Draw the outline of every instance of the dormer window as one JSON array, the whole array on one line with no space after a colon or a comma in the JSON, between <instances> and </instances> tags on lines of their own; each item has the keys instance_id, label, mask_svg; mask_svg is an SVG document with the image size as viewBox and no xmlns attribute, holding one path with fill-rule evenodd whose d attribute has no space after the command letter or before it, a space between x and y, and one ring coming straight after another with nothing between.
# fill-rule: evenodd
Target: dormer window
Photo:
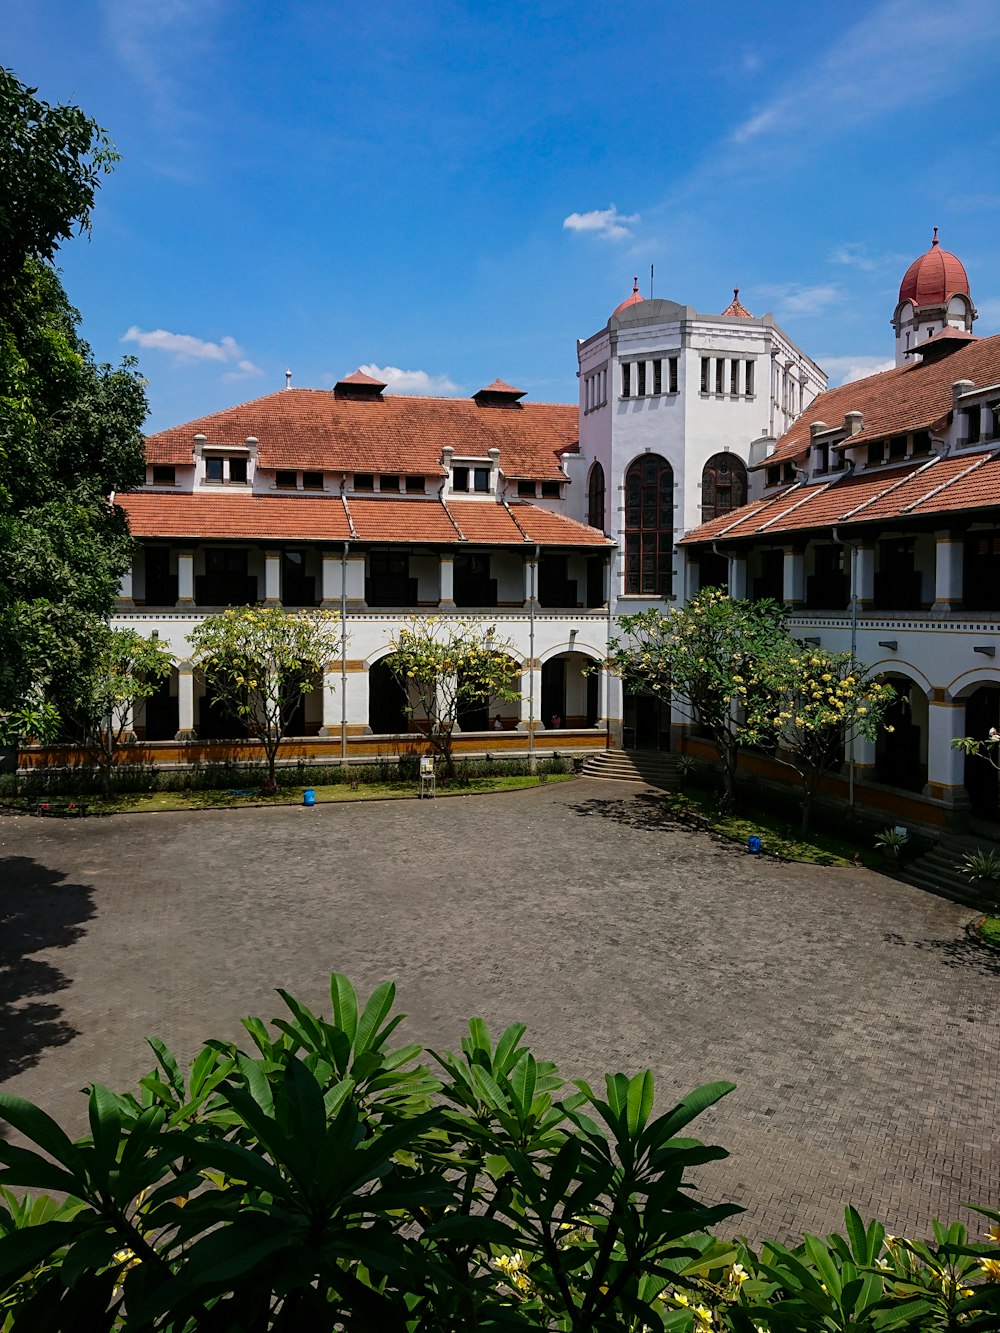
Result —
<instances>
[{"instance_id":1,"label":"dormer window","mask_svg":"<svg viewBox=\"0 0 1000 1333\"><path fill-rule=\"evenodd\" d=\"M830 461L830 448L829 444L816 444L813 446L814 456L814 472L817 474L824 474L829 471Z\"/></svg>"},{"instance_id":2,"label":"dormer window","mask_svg":"<svg viewBox=\"0 0 1000 1333\"><path fill-rule=\"evenodd\" d=\"M776 465L766 468L766 484L768 487L780 485L781 480L781 470L780 466Z\"/></svg>"},{"instance_id":3,"label":"dormer window","mask_svg":"<svg viewBox=\"0 0 1000 1333\"><path fill-rule=\"evenodd\" d=\"M157 485L172 486L176 484L176 471L174 465L153 465L151 478L152 484Z\"/></svg>"},{"instance_id":4,"label":"dormer window","mask_svg":"<svg viewBox=\"0 0 1000 1333\"><path fill-rule=\"evenodd\" d=\"M205 454L205 481L214 484L223 484L246 485L248 480L248 458L244 455Z\"/></svg>"},{"instance_id":5,"label":"dormer window","mask_svg":"<svg viewBox=\"0 0 1000 1333\"><path fill-rule=\"evenodd\" d=\"M288 470L277 470L275 476L275 486L280 489L297 489L297 472Z\"/></svg>"},{"instance_id":6,"label":"dormer window","mask_svg":"<svg viewBox=\"0 0 1000 1333\"><path fill-rule=\"evenodd\" d=\"M321 471L304 471L302 475L302 481L303 489L308 490L324 490L324 473Z\"/></svg>"},{"instance_id":7,"label":"dormer window","mask_svg":"<svg viewBox=\"0 0 1000 1333\"><path fill-rule=\"evenodd\" d=\"M374 490L374 474L355 473L354 476L354 490L360 492L370 492Z\"/></svg>"},{"instance_id":8,"label":"dormer window","mask_svg":"<svg viewBox=\"0 0 1000 1333\"><path fill-rule=\"evenodd\" d=\"M557 481L542 481L541 486L541 497L549 499L559 499L561 494L561 484Z\"/></svg>"},{"instance_id":9,"label":"dormer window","mask_svg":"<svg viewBox=\"0 0 1000 1333\"><path fill-rule=\"evenodd\" d=\"M517 482L517 492L519 497L533 499L536 495L536 481L522 479Z\"/></svg>"},{"instance_id":10,"label":"dormer window","mask_svg":"<svg viewBox=\"0 0 1000 1333\"><path fill-rule=\"evenodd\" d=\"M868 445L866 462L867 466L876 466L884 462L884 441L873 441Z\"/></svg>"},{"instance_id":11,"label":"dormer window","mask_svg":"<svg viewBox=\"0 0 1000 1333\"><path fill-rule=\"evenodd\" d=\"M491 467L472 467L465 465L459 465L452 468L451 490L458 493L486 493L490 493Z\"/></svg>"},{"instance_id":12,"label":"dormer window","mask_svg":"<svg viewBox=\"0 0 1000 1333\"><path fill-rule=\"evenodd\" d=\"M393 492L398 493L400 489L400 479L399 475L382 474L380 477L380 491L384 493L387 492Z\"/></svg>"},{"instance_id":13,"label":"dormer window","mask_svg":"<svg viewBox=\"0 0 1000 1333\"><path fill-rule=\"evenodd\" d=\"M405 489L408 494L413 493L421 494L425 492L425 476L414 476L412 475L405 478Z\"/></svg>"}]
</instances>

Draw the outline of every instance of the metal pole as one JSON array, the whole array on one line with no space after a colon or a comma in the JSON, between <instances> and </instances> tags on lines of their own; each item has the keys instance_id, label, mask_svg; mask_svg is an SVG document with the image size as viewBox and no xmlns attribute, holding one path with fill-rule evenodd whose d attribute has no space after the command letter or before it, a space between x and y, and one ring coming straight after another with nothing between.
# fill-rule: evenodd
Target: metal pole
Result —
<instances>
[{"instance_id":1,"label":"metal pole","mask_svg":"<svg viewBox=\"0 0 1000 1333\"><path fill-rule=\"evenodd\" d=\"M535 717L534 712L535 696L534 692L535 636L535 612L537 561L540 548L536 545L531 562L530 595L529 600L529 729L528 743L529 771L534 763L534 727Z\"/></svg>"},{"instance_id":2,"label":"metal pole","mask_svg":"<svg viewBox=\"0 0 1000 1333\"><path fill-rule=\"evenodd\" d=\"M342 559L341 618L342 627L341 644L341 761L344 766L347 762L347 711L346 690L347 668L347 586L346 588L349 543L345 542L343 546Z\"/></svg>"}]
</instances>

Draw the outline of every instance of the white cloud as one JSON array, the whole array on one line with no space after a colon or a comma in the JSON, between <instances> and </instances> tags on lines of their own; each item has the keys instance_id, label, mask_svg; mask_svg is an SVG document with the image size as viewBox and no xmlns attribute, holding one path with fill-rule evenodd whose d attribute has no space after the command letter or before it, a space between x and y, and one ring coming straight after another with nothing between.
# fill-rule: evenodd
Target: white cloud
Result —
<instances>
[{"instance_id":1,"label":"white cloud","mask_svg":"<svg viewBox=\"0 0 1000 1333\"><path fill-rule=\"evenodd\" d=\"M175 333L162 329L144 331L133 324L122 337L123 342L134 343L144 350L161 351L173 357L175 364L182 365L195 361L204 361L235 365L236 369L227 373L225 379L236 379L263 373L260 368L247 358L243 349L233 337L227 335L217 342L207 341L188 334Z\"/></svg>"},{"instance_id":2,"label":"white cloud","mask_svg":"<svg viewBox=\"0 0 1000 1333\"><path fill-rule=\"evenodd\" d=\"M840 265L858 268L863 271L872 271L876 266L876 261L868 256L864 242L847 242L833 248L829 257L831 262Z\"/></svg>"},{"instance_id":3,"label":"white cloud","mask_svg":"<svg viewBox=\"0 0 1000 1333\"><path fill-rule=\"evenodd\" d=\"M390 391L401 393L432 394L447 394L456 392L458 386L446 375L432 375L423 370L405 370L392 366L380 367L373 363L359 366L361 372L385 383Z\"/></svg>"},{"instance_id":4,"label":"white cloud","mask_svg":"<svg viewBox=\"0 0 1000 1333\"><path fill-rule=\"evenodd\" d=\"M150 106L161 121L173 118L185 109L184 87L191 75L191 66L219 9L218 0L103 0L104 23L110 43L121 64L145 91Z\"/></svg>"},{"instance_id":5,"label":"white cloud","mask_svg":"<svg viewBox=\"0 0 1000 1333\"><path fill-rule=\"evenodd\" d=\"M737 128L732 139L740 145L772 135L801 137L820 133L827 137L841 133L846 128L917 105L926 112L929 101L953 91L954 79L961 79L970 61L976 62L1000 40L1000 7L992 0L950 0L945 23L937 0L885 0L830 45L821 61L799 71L798 77ZM928 84L927 68L934 68L933 88Z\"/></svg>"},{"instance_id":6,"label":"white cloud","mask_svg":"<svg viewBox=\"0 0 1000 1333\"><path fill-rule=\"evenodd\" d=\"M792 316L812 316L822 313L839 302L842 295L840 287L832 284L805 285L793 283L786 283L758 289L765 299L774 304L775 312L783 317Z\"/></svg>"},{"instance_id":7,"label":"white cloud","mask_svg":"<svg viewBox=\"0 0 1000 1333\"><path fill-rule=\"evenodd\" d=\"M565 218L563 224L563 228L576 232L589 233L606 240L619 240L632 236L629 227L640 220L639 215L621 215L613 203L608 209L591 211L584 213L572 213Z\"/></svg>"},{"instance_id":8,"label":"white cloud","mask_svg":"<svg viewBox=\"0 0 1000 1333\"><path fill-rule=\"evenodd\" d=\"M817 357L819 365L829 374L831 386L852 383L874 374L894 369L895 364L894 359L886 359L876 356L855 355Z\"/></svg>"}]
</instances>

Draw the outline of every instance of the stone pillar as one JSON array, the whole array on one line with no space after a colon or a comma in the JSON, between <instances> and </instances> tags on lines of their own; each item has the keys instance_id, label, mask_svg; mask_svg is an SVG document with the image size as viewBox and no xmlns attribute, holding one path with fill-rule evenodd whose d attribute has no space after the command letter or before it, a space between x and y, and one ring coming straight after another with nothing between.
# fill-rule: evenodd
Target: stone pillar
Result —
<instances>
[{"instance_id":1,"label":"stone pillar","mask_svg":"<svg viewBox=\"0 0 1000 1333\"><path fill-rule=\"evenodd\" d=\"M454 609L455 605L454 598L454 556L450 553L443 553L439 560L439 608L444 609Z\"/></svg>"},{"instance_id":2,"label":"stone pillar","mask_svg":"<svg viewBox=\"0 0 1000 1333\"><path fill-rule=\"evenodd\" d=\"M363 610L367 609L365 598L365 557L361 555L349 555L347 560L346 587L348 610Z\"/></svg>"},{"instance_id":3,"label":"stone pillar","mask_svg":"<svg viewBox=\"0 0 1000 1333\"><path fill-rule=\"evenodd\" d=\"M965 808L969 806L964 784L965 755L952 747L951 741L965 733L965 702L947 699L943 690L937 689L929 701L928 714L928 780L924 790L924 795L952 807Z\"/></svg>"},{"instance_id":4,"label":"stone pillar","mask_svg":"<svg viewBox=\"0 0 1000 1333\"><path fill-rule=\"evenodd\" d=\"M341 558L334 553L324 552L322 556L322 599L321 604L324 609L334 609L339 607L341 598L340 577Z\"/></svg>"},{"instance_id":5,"label":"stone pillar","mask_svg":"<svg viewBox=\"0 0 1000 1333\"><path fill-rule=\"evenodd\" d=\"M338 697L341 683L341 669L339 661L327 662L323 672L321 688L322 692L322 717L321 736L329 736L340 734L341 714L340 702Z\"/></svg>"},{"instance_id":6,"label":"stone pillar","mask_svg":"<svg viewBox=\"0 0 1000 1333\"><path fill-rule=\"evenodd\" d=\"M804 551L793 546L786 546L784 550L783 583L783 601L792 608L800 608L805 605L806 597L805 559Z\"/></svg>"},{"instance_id":7,"label":"stone pillar","mask_svg":"<svg viewBox=\"0 0 1000 1333\"><path fill-rule=\"evenodd\" d=\"M876 760L876 743L862 736L855 736L852 742L847 746L847 757L850 762L853 747L853 757L855 769L855 778L857 782L866 783L874 777Z\"/></svg>"},{"instance_id":8,"label":"stone pillar","mask_svg":"<svg viewBox=\"0 0 1000 1333\"><path fill-rule=\"evenodd\" d=\"M195 605L194 592L193 551L179 551L177 555L178 587L177 607L190 607Z\"/></svg>"},{"instance_id":9,"label":"stone pillar","mask_svg":"<svg viewBox=\"0 0 1000 1333\"><path fill-rule=\"evenodd\" d=\"M178 663L178 715L179 729L175 737L177 741L190 741L196 739L194 719L194 668L191 660L183 660Z\"/></svg>"},{"instance_id":10,"label":"stone pillar","mask_svg":"<svg viewBox=\"0 0 1000 1333\"><path fill-rule=\"evenodd\" d=\"M678 576L681 605L686 604L694 596L698 589L700 573L697 557L692 557L687 548L681 545L677 549L678 567Z\"/></svg>"},{"instance_id":11,"label":"stone pillar","mask_svg":"<svg viewBox=\"0 0 1000 1333\"><path fill-rule=\"evenodd\" d=\"M525 608L531 607L534 589L534 602L536 609L538 605L537 598L537 570L533 554L526 557L523 562L523 600Z\"/></svg>"},{"instance_id":12,"label":"stone pillar","mask_svg":"<svg viewBox=\"0 0 1000 1333\"><path fill-rule=\"evenodd\" d=\"M118 609L134 609L133 586L133 568L131 563L121 576L117 601Z\"/></svg>"},{"instance_id":13,"label":"stone pillar","mask_svg":"<svg viewBox=\"0 0 1000 1333\"><path fill-rule=\"evenodd\" d=\"M281 600L281 557L279 552L271 551L266 551L264 556L265 562L265 603L270 605L279 604Z\"/></svg>"},{"instance_id":14,"label":"stone pillar","mask_svg":"<svg viewBox=\"0 0 1000 1333\"><path fill-rule=\"evenodd\" d=\"M935 534L935 600L932 606L932 611L946 612L957 608L961 604L963 591L963 542L949 531L940 531Z\"/></svg>"},{"instance_id":15,"label":"stone pillar","mask_svg":"<svg viewBox=\"0 0 1000 1333\"><path fill-rule=\"evenodd\" d=\"M747 559L745 555L738 555L729 557L728 568L728 588L730 597L737 600L744 600L747 596L748 584Z\"/></svg>"},{"instance_id":16,"label":"stone pillar","mask_svg":"<svg viewBox=\"0 0 1000 1333\"><path fill-rule=\"evenodd\" d=\"M519 711L518 731L527 731L531 722L532 712L531 692L532 680L530 663L527 661L523 664L520 685L521 696L518 705ZM534 668L534 682L536 695L540 694L541 664L536 661ZM537 701L534 710L534 724L537 730L539 722L539 705Z\"/></svg>"},{"instance_id":17,"label":"stone pillar","mask_svg":"<svg viewBox=\"0 0 1000 1333\"><path fill-rule=\"evenodd\" d=\"M854 582L851 591L852 597L857 597L857 608L859 612L871 609L874 605L875 550L872 544L858 546L856 553L851 557Z\"/></svg>"}]
</instances>

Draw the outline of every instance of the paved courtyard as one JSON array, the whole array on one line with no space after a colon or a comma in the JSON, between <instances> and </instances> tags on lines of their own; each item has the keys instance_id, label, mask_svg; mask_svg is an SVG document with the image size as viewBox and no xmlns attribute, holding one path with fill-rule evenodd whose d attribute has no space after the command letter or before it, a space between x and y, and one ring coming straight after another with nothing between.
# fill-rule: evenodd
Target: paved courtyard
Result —
<instances>
[{"instance_id":1,"label":"paved courtyard","mask_svg":"<svg viewBox=\"0 0 1000 1333\"><path fill-rule=\"evenodd\" d=\"M278 1015L277 985L329 1010L329 970L347 971L361 989L395 977L411 1039L455 1049L467 1016L481 1014L497 1032L510 1021L525 1020L535 1053L556 1059L565 1075L598 1078L607 1070L653 1068L661 1104L710 1078L732 1078L739 1088L695 1125L694 1132L731 1150L729 1160L704 1169L703 1193L743 1203L746 1234L786 1238L838 1226L845 1200L904 1234L926 1229L932 1217L957 1218L968 1201L997 1205L1000 1151L995 1135L1000 1068L1000 964L962 934L971 912L864 870L778 865L662 821L655 793L639 785L582 780L490 797L56 821L0 819L0 1080L83 1132L84 1103L77 1090L93 1078L124 1089L152 1065L142 1036L155 1033L186 1058L204 1037L239 1037L241 1014Z\"/></svg>"}]
</instances>

